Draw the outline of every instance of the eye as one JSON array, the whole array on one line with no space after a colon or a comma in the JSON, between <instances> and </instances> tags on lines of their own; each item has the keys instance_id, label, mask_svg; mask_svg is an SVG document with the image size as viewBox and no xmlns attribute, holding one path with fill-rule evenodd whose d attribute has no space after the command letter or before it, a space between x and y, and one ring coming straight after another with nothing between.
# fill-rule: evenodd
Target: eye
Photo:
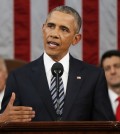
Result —
<instances>
[{"instance_id":1,"label":"eye","mask_svg":"<svg viewBox=\"0 0 120 134\"><path fill-rule=\"evenodd\" d=\"M118 69L120 68L120 64L115 64L115 68L119 68Z\"/></svg>"},{"instance_id":2,"label":"eye","mask_svg":"<svg viewBox=\"0 0 120 134\"><path fill-rule=\"evenodd\" d=\"M47 27L52 28L56 27L55 26L53 23L49 23L48 22Z\"/></svg>"},{"instance_id":3,"label":"eye","mask_svg":"<svg viewBox=\"0 0 120 134\"><path fill-rule=\"evenodd\" d=\"M104 67L104 69L106 72L110 70L110 67L108 66L106 67Z\"/></svg>"},{"instance_id":4,"label":"eye","mask_svg":"<svg viewBox=\"0 0 120 134\"><path fill-rule=\"evenodd\" d=\"M63 26L62 25L61 30L64 32L68 32L69 33L70 32L68 28Z\"/></svg>"}]
</instances>

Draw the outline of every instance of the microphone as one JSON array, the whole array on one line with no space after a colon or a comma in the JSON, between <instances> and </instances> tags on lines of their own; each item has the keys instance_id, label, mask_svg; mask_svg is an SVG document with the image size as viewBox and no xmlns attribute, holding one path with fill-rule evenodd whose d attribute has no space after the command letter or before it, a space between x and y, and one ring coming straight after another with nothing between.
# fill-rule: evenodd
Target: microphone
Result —
<instances>
[{"instance_id":1,"label":"microphone","mask_svg":"<svg viewBox=\"0 0 120 134\"><path fill-rule=\"evenodd\" d=\"M57 62L55 63L54 63L51 69L51 71L54 77L56 77L58 75L60 77L61 77L64 71L63 65L61 63Z\"/></svg>"},{"instance_id":2,"label":"microphone","mask_svg":"<svg viewBox=\"0 0 120 134\"><path fill-rule=\"evenodd\" d=\"M57 98L57 112L56 110L57 114L58 117L57 118L58 121L61 120L60 115L60 108L59 104L60 106L59 99L59 77L61 77L64 71L63 65L61 63L57 62L55 63L54 63L51 69L51 71L54 77L56 77L56 84Z\"/></svg>"}]
</instances>

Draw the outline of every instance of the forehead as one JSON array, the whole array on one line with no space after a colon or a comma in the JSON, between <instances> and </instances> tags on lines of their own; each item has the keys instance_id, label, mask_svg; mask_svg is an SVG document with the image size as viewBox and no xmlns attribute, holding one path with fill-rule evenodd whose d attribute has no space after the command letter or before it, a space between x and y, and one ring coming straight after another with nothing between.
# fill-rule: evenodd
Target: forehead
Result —
<instances>
[{"instance_id":1,"label":"forehead","mask_svg":"<svg viewBox=\"0 0 120 134\"><path fill-rule=\"evenodd\" d=\"M104 66L117 64L120 64L120 57L116 56L111 56L113 57L109 57L104 60L103 63Z\"/></svg>"},{"instance_id":2,"label":"forehead","mask_svg":"<svg viewBox=\"0 0 120 134\"><path fill-rule=\"evenodd\" d=\"M52 21L53 22L57 22L58 23L59 22L65 24L69 22L70 23L74 23L75 21L75 19L73 15L62 12L58 11L54 11L48 16L47 21L47 22Z\"/></svg>"}]
</instances>

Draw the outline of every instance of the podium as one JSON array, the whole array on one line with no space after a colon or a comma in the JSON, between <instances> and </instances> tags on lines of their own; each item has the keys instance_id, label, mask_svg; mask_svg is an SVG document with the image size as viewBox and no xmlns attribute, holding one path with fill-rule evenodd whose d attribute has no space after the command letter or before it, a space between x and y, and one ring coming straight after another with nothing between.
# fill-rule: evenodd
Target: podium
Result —
<instances>
[{"instance_id":1,"label":"podium","mask_svg":"<svg viewBox=\"0 0 120 134\"><path fill-rule=\"evenodd\" d=\"M104 121L106 122L100 121L81 121L73 122L75 121L69 122L59 122L55 121L57 122L37 122L19 123L0 123L0 134L120 134L120 122L110 121Z\"/></svg>"}]
</instances>

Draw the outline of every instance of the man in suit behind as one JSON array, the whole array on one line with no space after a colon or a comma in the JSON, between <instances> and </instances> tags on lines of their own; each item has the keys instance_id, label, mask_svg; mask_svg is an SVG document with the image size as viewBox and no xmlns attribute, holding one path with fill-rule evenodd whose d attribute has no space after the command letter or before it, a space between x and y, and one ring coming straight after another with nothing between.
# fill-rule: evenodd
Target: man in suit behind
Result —
<instances>
[{"instance_id":1,"label":"man in suit behind","mask_svg":"<svg viewBox=\"0 0 120 134\"><path fill-rule=\"evenodd\" d=\"M108 86L108 93L112 107L114 114L116 118L116 120L120 121L120 114L119 109L120 111L119 107L120 103L119 105L120 91L120 51L118 50L109 50L107 51L102 55L101 60L101 68L102 66L105 71L105 74Z\"/></svg>"},{"instance_id":2,"label":"man in suit behind","mask_svg":"<svg viewBox=\"0 0 120 134\"><path fill-rule=\"evenodd\" d=\"M50 81L52 76L51 69L52 65L56 62L62 63L64 70L62 77L64 86L64 92L65 96L63 108L63 112L61 116L60 120L67 121L79 121L102 120L114 120L114 116L112 110L108 96L107 89L106 79L105 78L104 71L101 69L88 64L74 58L69 54L69 48L71 45L75 46L81 39L81 34L79 33L81 26L81 18L77 12L73 8L66 6L59 6L52 10L49 14L42 28L44 44L44 54L39 58L25 66L12 72L9 76L6 89L5 96L3 100L2 111L2 116L8 115L6 121L33 121L54 121L58 119L57 116L58 116L54 107L50 91Z\"/></svg>"}]
</instances>

